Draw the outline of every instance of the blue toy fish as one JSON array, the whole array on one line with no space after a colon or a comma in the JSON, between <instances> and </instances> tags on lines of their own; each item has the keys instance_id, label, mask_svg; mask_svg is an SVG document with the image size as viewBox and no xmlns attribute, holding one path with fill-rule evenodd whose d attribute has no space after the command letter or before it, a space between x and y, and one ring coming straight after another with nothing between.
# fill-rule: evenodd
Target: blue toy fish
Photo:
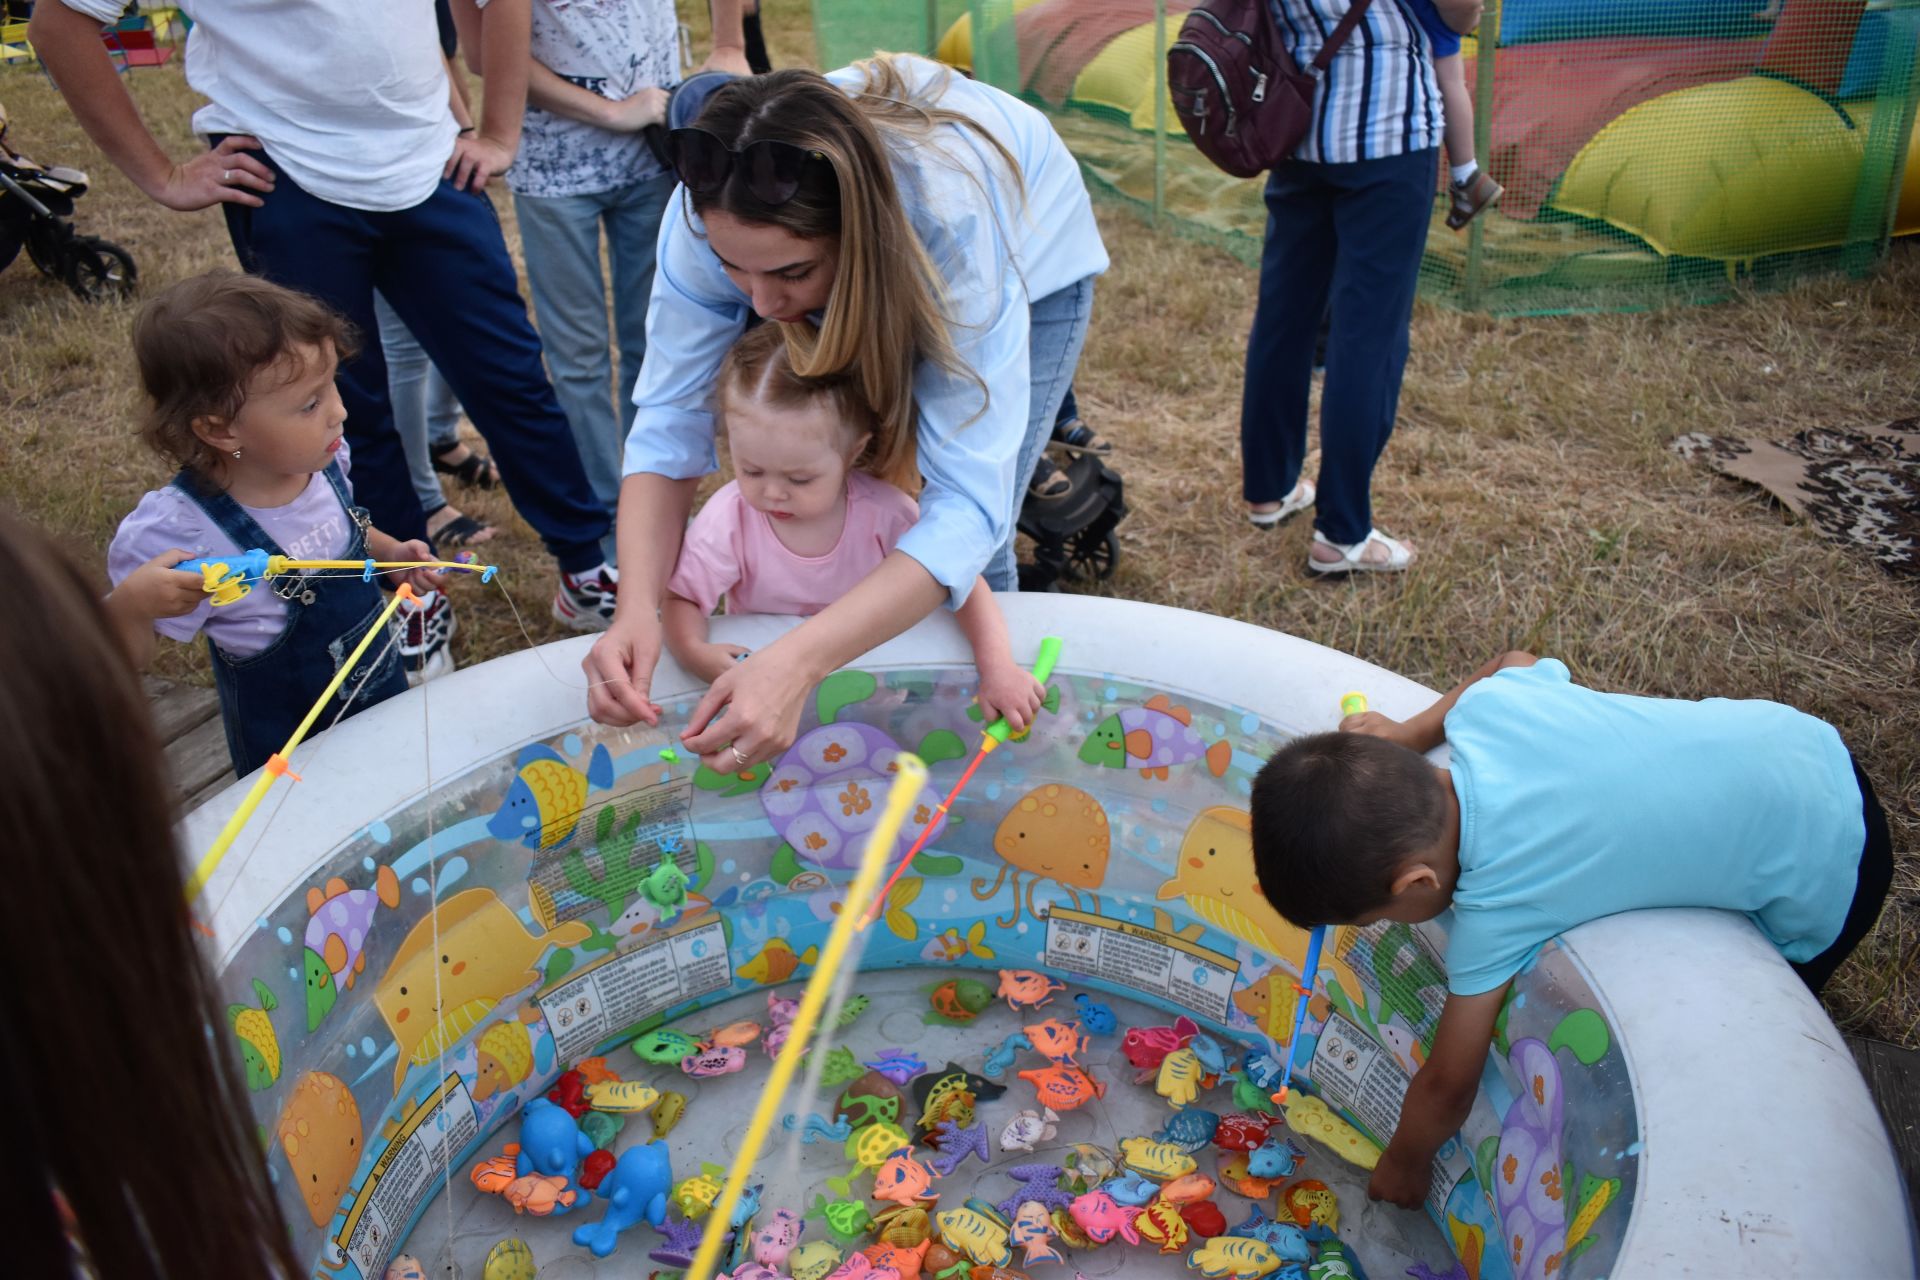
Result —
<instances>
[{"instance_id":1,"label":"blue toy fish","mask_svg":"<svg viewBox=\"0 0 1920 1280\"><path fill-rule=\"evenodd\" d=\"M559 846L573 835L591 791L611 789L614 779L613 762L605 744L596 744L585 773L567 763L559 753L544 744L533 744L524 748L516 764L516 775L499 810L492 815L487 824L489 834L503 841L517 840L536 852Z\"/></svg>"},{"instance_id":2,"label":"blue toy fish","mask_svg":"<svg viewBox=\"0 0 1920 1280\"><path fill-rule=\"evenodd\" d=\"M1247 1078L1258 1088L1271 1091L1278 1088L1283 1069L1282 1064L1267 1050L1251 1046L1243 1057L1242 1066Z\"/></svg>"},{"instance_id":3,"label":"blue toy fish","mask_svg":"<svg viewBox=\"0 0 1920 1280\"><path fill-rule=\"evenodd\" d=\"M803 1145L812 1145L816 1140L824 1139L834 1143L843 1143L852 1135L853 1127L850 1119L842 1117L830 1122L817 1114L811 1112L803 1119L791 1113L783 1117L782 1126L789 1132L800 1130L802 1134L801 1140Z\"/></svg>"},{"instance_id":4,"label":"blue toy fish","mask_svg":"<svg viewBox=\"0 0 1920 1280\"><path fill-rule=\"evenodd\" d=\"M573 1234L573 1243L587 1247L597 1259L607 1257L617 1248L619 1235L643 1219L658 1231L666 1222L667 1199L672 1183L669 1150L665 1142L655 1141L629 1148L599 1186L599 1193L610 1203L606 1214L599 1223L580 1226Z\"/></svg>"},{"instance_id":5,"label":"blue toy fish","mask_svg":"<svg viewBox=\"0 0 1920 1280\"><path fill-rule=\"evenodd\" d=\"M1032 1040L1021 1032L1010 1033L986 1058L983 1071L988 1078L998 1080L1015 1063L1019 1052L1033 1050Z\"/></svg>"},{"instance_id":6,"label":"blue toy fish","mask_svg":"<svg viewBox=\"0 0 1920 1280\"><path fill-rule=\"evenodd\" d=\"M1159 1184L1137 1173L1128 1172L1101 1185L1098 1189L1109 1195L1118 1203L1134 1207L1144 1206L1155 1198L1159 1191Z\"/></svg>"},{"instance_id":7,"label":"blue toy fish","mask_svg":"<svg viewBox=\"0 0 1920 1280\"><path fill-rule=\"evenodd\" d=\"M1308 1156L1302 1149L1275 1132L1270 1134L1262 1144L1249 1153L1247 1163L1248 1172L1252 1177L1267 1181L1274 1181L1288 1178L1302 1166Z\"/></svg>"},{"instance_id":8,"label":"blue toy fish","mask_svg":"<svg viewBox=\"0 0 1920 1280\"><path fill-rule=\"evenodd\" d=\"M1204 1148L1212 1142L1220 1123L1218 1114L1204 1108L1188 1105L1175 1113L1154 1137L1158 1141L1170 1143L1191 1154Z\"/></svg>"},{"instance_id":9,"label":"blue toy fish","mask_svg":"<svg viewBox=\"0 0 1920 1280\"><path fill-rule=\"evenodd\" d=\"M1118 1026L1117 1019L1111 1007L1095 1000L1085 993L1077 993L1074 997L1078 1018L1086 1032L1094 1037L1115 1034Z\"/></svg>"},{"instance_id":10,"label":"blue toy fish","mask_svg":"<svg viewBox=\"0 0 1920 1280\"><path fill-rule=\"evenodd\" d=\"M731 1226L736 1232L753 1219L760 1207L760 1197L764 1184L757 1184L742 1191L735 1205L731 1218Z\"/></svg>"},{"instance_id":11,"label":"blue toy fish","mask_svg":"<svg viewBox=\"0 0 1920 1280\"><path fill-rule=\"evenodd\" d=\"M1292 1223L1285 1223L1269 1218L1257 1204L1246 1220L1225 1233L1228 1237L1240 1237L1259 1241L1269 1246L1284 1262L1309 1263L1312 1258L1312 1251L1302 1230Z\"/></svg>"},{"instance_id":12,"label":"blue toy fish","mask_svg":"<svg viewBox=\"0 0 1920 1280\"><path fill-rule=\"evenodd\" d=\"M1187 1046L1199 1060L1206 1073L1217 1077L1225 1074L1227 1070L1227 1062L1225 1050L1218 1040L1208 1034L1202 1033L1195 1036Z\"/></svg>"}]
</instances>

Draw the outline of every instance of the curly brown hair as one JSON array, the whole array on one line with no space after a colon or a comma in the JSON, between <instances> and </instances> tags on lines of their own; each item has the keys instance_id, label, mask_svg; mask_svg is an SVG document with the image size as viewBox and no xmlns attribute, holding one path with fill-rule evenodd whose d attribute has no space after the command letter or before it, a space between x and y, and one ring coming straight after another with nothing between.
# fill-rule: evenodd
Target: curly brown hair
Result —
<instances>
[{"instance_id":1,"label":"curly brown hair","mask_svg":"<svg viewBox=\"0 0 1920 1280\"><path fill-rule=\"evenodd\" d=\"M357 351L357 333L347 320L316 299L251 275L217 270L179 282L145 303L134 323L132 343L148 405L138 432L148 447L183 468L204 474L217 474L219 454L194 431L196 421L231 421L245 403L247 384L263 370L284 367L288 378L298 376L297 355L301 348L331 346L343 363Z\"/></svg>"}]
</instances>

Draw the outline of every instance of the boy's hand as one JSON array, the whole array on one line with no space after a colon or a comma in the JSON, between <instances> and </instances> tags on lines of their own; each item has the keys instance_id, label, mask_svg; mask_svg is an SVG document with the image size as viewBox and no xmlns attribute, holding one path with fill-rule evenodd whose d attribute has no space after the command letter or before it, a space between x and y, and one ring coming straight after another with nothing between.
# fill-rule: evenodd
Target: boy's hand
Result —
<instances>
[{"instance_id":1,"label":"boy's hand","mask_svg":"<svg viewBox=\"0 0 1920 1280\"><path fill-rule=\"evenodd\" d=\"M1015 734L1025 731L1039 710L1045 697L1044 687L1027 672L1014 664L989 664L980 670L980 686L977 698L983 717L983 724L990 725L1004 716Z\"/></svg>"},{"instance_id":2,"label":"boy's hand","mask_svg":"<svg viewBox=\"0 0 1920 1280\"><path fill-rule=\"evenodd\" d=\"M609 102L605 108L606 128L621 132L637 132L651 125L656 125L665 123L668 100L668 91L658 87L646 87L623 99Z\"/></svg>"},{"instance_id":3,"label":"boy's hand","mask_svg":"<svg viewBox=\"0 0 1920 1280\"><path fill-rule=\"evenodd\" d=\"M181 616L193 611L208 598L201 574L176 570L172 566L192 558L192 553L176 549L171 549L154 557L129 574L112 593L131 611L149 620Z\"/></svg>"},{"instance_id":4,"label":"boy's hand","mask_svg":"<svg viewBox=\"0 0 1920 1280\"><path fill-rule=\"evenodd\" d=\"M459 135L443 171L443 177L452 181L457 189L475 192L483 191L491 179L511 168L516 150L479 132L467 132Z\"/></svg>"},{"instance_id":5,"label":"boy's hand","mask_svg":"<svg viewBox=\"0 0 1920 1280\"><path fill-rule=\"evenodd\" d=\"M1414 746L1406 725L1379 712L1368 710L1345 717L1339 724L1340 731L1379 737L1409 747Z\"/></svg>"},{"instance_id":6,"label":"boy's hand","mask_svg":"<svg viewBox=\"0 0 1920 1280\"><path fill-rule=\"evenodd\" d=\"M1424 1202L1429 1191L1432 1172L1431 1162L1418 1162L1396 1155L1395 1148L1390 1145L1374 1169L1368 1187L1369 1199L1384 1200L1405 1209L1418 1209Z\"/></svg>"}]
</instances>

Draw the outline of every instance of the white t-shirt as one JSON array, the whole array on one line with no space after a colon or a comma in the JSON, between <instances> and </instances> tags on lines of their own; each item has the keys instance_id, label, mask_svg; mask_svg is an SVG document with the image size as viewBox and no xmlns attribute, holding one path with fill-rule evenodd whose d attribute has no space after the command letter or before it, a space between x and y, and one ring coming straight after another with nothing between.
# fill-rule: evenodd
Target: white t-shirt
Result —
<instances>
[{"instance_id":1,"label":"white t-shirt","mask_svg":"<svg viewBox=\"0 0 1920 1280\"><path fill-rule=\"evenodd\" d=\"M531 56L559 76L608 100L619 101L647 87L668 88L677 81L677 20L672 0L534 0L532 7ZM611 191L661 174L661 167L639 132L612 132L528 105L517 159L505 177L516 194L534 197L563 197Z\"/></svg>"},{"instance_id":2,"label":"white t-shirt","mask_svg":"<svg viewBox=\"0 0 1920 1280\"><path fill-rule=\"evenodd\" d=\"M247 133L259 138L267 154L298 186L322 200L351 208L387 212L410 208L426 200L436 189L457 134L432 0L177 0L194 24L184 56L188 83L211 101L194 114L193 127L202 135ZM68 7L110 24L121 16L123 0L62 0Z\"/></svg>"}]
</instances>

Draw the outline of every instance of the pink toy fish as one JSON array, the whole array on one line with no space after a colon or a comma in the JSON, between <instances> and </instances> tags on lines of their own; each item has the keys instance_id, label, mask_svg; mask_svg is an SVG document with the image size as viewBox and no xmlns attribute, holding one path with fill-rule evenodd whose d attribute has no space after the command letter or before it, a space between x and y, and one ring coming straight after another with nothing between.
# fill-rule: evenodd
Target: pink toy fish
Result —
<instances>
[{"instance_id":1,"label":"pink toy fish","mask_svg":"<svg viewBox=\"0 0 1920 1280\"><path fill-rule=\"evenodd\" d=\"M825 1280L901 1280L900 1274L894 1267L876 1267L864 1253L854 1253L827 1276Z\"/></svg>"},{"instance_id":2,"label":"pink toy fish","mask_svg":"<svg viewBox=\"0 0 1920 1280\"><path fill-rule=\"evenodd\" d=\"M1018 1075L1034 1084L1038 1100L1041 1105L1059 1112L1075 1109L1089 1101L1104 1096L1107 1087L1077 1066L1056 1065L1045 1068L1022 1071Z\"/></svg>"},{"instance_id":3,"label":"pink toy fish","mask_svg":"<svg viewBox=\"0 0 1920 1280\"><path fill-rule=\"evenodd\" d=\"M1040 1007L1049 1002L1053 994L1065 989L1065 984L1033 970L1003 970L999 971L1000 981L997 996L1005 998L1010 1008L1017 1010L1022 1007Z\"/></svg>"},{"instance_id":4,"label":"pink toy fish","mask_svg":"<svg viewBox=\"0 0 1920 1280\"><path fill-rule=\"evenodd\" d=\"M1050 1019L1041 1023L1024 1026L1022 1030L1030 1040L1034 1049L1057 1065L1074 1065L1075 1054L1086 1049L1089 1040L1085 1032L1079 1025L1057 1019Z\"/></svg>"},{"instance_id":5,"label":"pink toy fish","mask_svg":"<svg viewBox=\"0 0 1920 1280\"><path fill-rule=\"evenodd\" d=\"M1112 1239L1117 1232L1127 1244L1138 1244L1140 1238L1134 1224L1137 1211L1120 1205L1106 1192L1094 1191L1075 1197L1070 1204L1068 1211L1073 1221L1088 1238L1097 1244L1103 1244Z\"/></svg>"},{"instance_id":6,"label":"pink toy fish","mask_svg":"<svg viewBox=\"0 0 1920 1280\"><path fill-rule=\"evenodd\" d=\"M695 1078L704 1078L724 1075L742 1070L746 1063L745 1049L735 1046L716 1046L690 1055L683 1059L680 1065L684 1073Z\"/></svg>"},{"instance_id":7,"label":"pink toy fish","mask_svg":"<svg viewBox=\"0 0 1920 1280\"><path fill-rule=\"evenodd\" d=\"M1145 1073L1155 1072L1167 1055L1188 1044L1199 1031L1198 1025L1183 1014L1172 1026L1138 1027L1128 1029L1123 1039L1122 1053L1135 1068Z\"/></svg>"},{"instance_id":8,"label":"pink toy fish","mask_svg":"<svg viewBox=\"0 0 1920 1280\"><path fill-rule=\"evenodd\" d=\"M754 1262L769 1268L779 1269L796 1246L804 1230L805 1221L787 1208L775 1209L767 1225L754 1232L751 1249Z\"/></svg>"},{"instance_id":9,"label":"pink toy fish","mask_svg":"<svg viewBox=\"0 0 1920 1280\"><path fill-rule=\"evenodd\" d=\"M913 1158L909 1150L903 1148L884 1162L875 1173L876 1184L872 1195L874 1199L888 1201L904 1206L911 1206L938 1199L938 1193L928 1194L934 1175L925 1165Z\"/></svg>"},{"instance_id":10,"label":"pink toy fish","mask_svg":"<svg viewBox=\"0 0 1920 1280\"><path fill-rule=\"evenodd\" d=\"M768 999L769 1028L762 1042L769 1057L776 1057L790 1034L792 1021L797 1014L800 1002L797 998L781 997L769 992Z\"/></svg>"}]
</instances>

